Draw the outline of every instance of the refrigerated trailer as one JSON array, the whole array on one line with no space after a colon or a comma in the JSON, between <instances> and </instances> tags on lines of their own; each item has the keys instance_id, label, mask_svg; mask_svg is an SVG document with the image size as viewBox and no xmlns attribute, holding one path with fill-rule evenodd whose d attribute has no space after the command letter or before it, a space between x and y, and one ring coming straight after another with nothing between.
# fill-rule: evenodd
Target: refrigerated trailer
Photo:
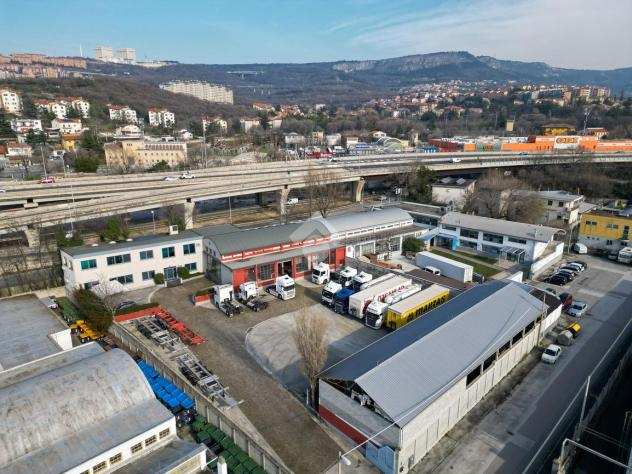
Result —
<instances>
[{"instance_id":1,"label":"refrigerated trailer","mask_svg":"<svg viewBox=\"0 0 632 474\"><path fill-rule=\"evenodd\" d=\"M473 275L473 266L427 251L426 251L416 253L416 265L423 269L426 267L432 267L440 270L441 275L457 280L464 283L472 281Z\"/></svg>"},{"instance_id":2,"label":"refrigerated trailer","mask_svg":"<svg viewBox=\"0 0 632 474\"><path fill-rule=\"evenodd\" d=\"M412 279L397 275L393 275L393 277L385 280L377 284L373 285L350 296L349 301L349 314L359 319L364 318L364 314L367 307L373 300L382 301L389 295L411 285Z\"/></svg>"}]
</instances>

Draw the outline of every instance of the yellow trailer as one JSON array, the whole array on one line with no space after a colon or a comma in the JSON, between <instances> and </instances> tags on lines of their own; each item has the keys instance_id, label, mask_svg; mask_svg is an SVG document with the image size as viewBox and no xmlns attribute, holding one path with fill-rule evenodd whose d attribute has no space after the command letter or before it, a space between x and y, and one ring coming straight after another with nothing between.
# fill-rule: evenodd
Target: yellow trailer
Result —
<instances>
[{"instance_id":1,"label":"yellow trailer","mask_svg":"<svg viewBox=\"0 0 632 474\"><path fill-rule=\"evenodd\" d=\"M447 301L449 297L449 289L436 284L433 284L427 288L390 306L387 311L386 322L386 326L390 329L394 330L401 327L428 311Z\"/></svg>"}]
</instances>

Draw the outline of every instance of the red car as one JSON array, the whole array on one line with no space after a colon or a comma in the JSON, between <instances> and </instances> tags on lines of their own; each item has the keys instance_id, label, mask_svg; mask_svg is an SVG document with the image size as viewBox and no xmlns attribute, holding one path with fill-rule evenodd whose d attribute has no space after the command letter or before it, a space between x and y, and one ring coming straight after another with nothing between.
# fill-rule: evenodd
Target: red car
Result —
<instances>
[{"instance_id":1,"label":"red car","mask_svg":"<svg viewBox=\"0 0 632 474\"><path fill-rule=\"evenodd\" d=\"M44 178L41 178L39 182L41 184L50 184L55 183L55 180L53 176L48 176Z\"/></svg>"}]
</instances>

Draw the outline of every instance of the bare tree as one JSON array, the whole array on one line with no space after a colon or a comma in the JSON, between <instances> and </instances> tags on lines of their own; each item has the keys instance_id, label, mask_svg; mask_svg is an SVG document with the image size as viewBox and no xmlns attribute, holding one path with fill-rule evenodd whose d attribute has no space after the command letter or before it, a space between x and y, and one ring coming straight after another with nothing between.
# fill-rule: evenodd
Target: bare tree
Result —
<instances>
[{"instance_id":1,"label":"bare tree","mask_svg":"<svg viewBox=\"0 0 632 474\"><path fill-rule=\"evenodd\" d=\"M302 360L301 365L301 369L307 380L309 385L309 403L314 406L317 377L324 367L327 359L327 347L325 339L328 328L327 322L322 316L310 314L304 309L299 312L295 319L295 326L292 333L292 336Z\"/></svg>"},{"instance_id":2,"label":"bare tree","mask_svg":"<svg viewBox=\"0 0 632 474\"><path fill-rule=\"evenodd\" d=\"M339 176L329 168L322 168L318 169L314 166L310 166L306 178L306 192L308 200L310 215L314 208L319 211L322 217L326 218L334 207L340 198L342 189L339 183Z\"/></svg>"}]
</instances>

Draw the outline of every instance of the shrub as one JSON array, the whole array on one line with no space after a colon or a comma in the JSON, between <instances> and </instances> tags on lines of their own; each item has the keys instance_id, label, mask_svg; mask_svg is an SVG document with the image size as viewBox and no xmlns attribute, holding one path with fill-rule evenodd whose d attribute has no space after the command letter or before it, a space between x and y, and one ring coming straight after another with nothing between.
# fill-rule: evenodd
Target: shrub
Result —
<instances>
[{"instance_id":1,"label":"shrub","mask_svg":"<svg viewBox=\"0 0 632 474\"><path fill-rule=\"evenodd\" d=\"M73 294L74 299L77 305L78 312L80 317L89 323L89 324L95 331L106 332L113 321L113 315L102 299L90 290L80 288L75 290Z\"/></svg>"},{"instance_id":2,"label":"shrub","mask_svg":"<svg viewBox=\"0 0 632 474\"><path fill-rule=\"evenodd\" d=\"M408 237L406 238L405 238L402 245L402 249L404 252L408 252L417 253L417 252L421 251L421 244L420 240L417 239L412 237Z\"/></svg>"},{"instance_id":3,"label":"shrub","mask_svg":"<svg viewBox=\"0 0 632 474\"><path fill-rule=\"evenodd\" d=\"M178 267L177 269L177 273L180 278L184 279L188 279L190 276L190 272L188 268L184 267Z\"/></svg>"},{"instance_id":4,"label":"shrub","mask_svg":"<svg viewBox=\"0 0 632 474\"><path fill-rule=\"evenodd\" d=\"M165 281L164 274L160 273L158 273L154 275L153 279L155 284L160 285L160 284L164 284Z\"/></svg>"}]
</instances>

